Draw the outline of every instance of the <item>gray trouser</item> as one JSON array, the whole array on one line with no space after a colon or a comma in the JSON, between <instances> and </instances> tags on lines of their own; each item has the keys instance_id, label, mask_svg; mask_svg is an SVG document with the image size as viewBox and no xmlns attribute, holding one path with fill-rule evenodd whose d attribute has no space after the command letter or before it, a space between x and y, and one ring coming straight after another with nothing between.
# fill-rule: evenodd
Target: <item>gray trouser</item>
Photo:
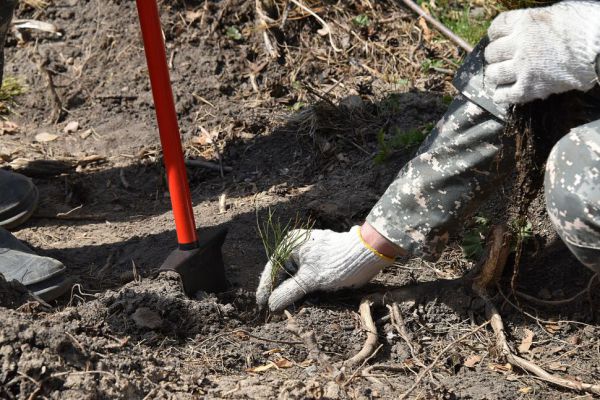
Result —
<instances>
[{"instance_id":1,"label":"gray trouser","mask_svg":"<svg viewBox=\"0 0 600 400\"><path fill-rule=\"evenodd\" d=\"M514 149L509 141L503 141L505 109L493 103L490 92L483 84L483 50L486 43L482 42L472 53L456 76L454 84L461 93L451 104L448 110L432 131L414 158L403 167L396 178L368 215L367 220L377 231L410 253L431 260L437 259L447 243L449 236L460 228L464 220L478 208L483 201L512 170L514 163ZM573 129L555 145L547 162L545 189L548 212L560 236L579 260L589 268L600 272L600 120Z\"/></svg>"},{"instance_id":2,"label":"gray trouser","mask_svg":"<svg viewBox=\"0 0 600 400\"><path fill-rule=\"evenodd\" d=\"M4 46L6 38L7 33L12 19L14 9L17 3L17 0L0 0L3 2L0 6L0 85L3 79L4 59Z\"/></svg>"}]
</instances>

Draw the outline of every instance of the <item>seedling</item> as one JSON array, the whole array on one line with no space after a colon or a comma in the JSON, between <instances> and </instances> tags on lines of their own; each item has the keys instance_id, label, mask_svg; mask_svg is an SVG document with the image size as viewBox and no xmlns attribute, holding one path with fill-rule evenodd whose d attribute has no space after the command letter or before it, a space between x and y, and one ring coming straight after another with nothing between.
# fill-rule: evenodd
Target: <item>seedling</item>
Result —
<instances>
[{"instance_id":1,"label":"seedling","mask_svg":"<svg viewBox=\"0 0 600 400\"><path fill-rule=\"evenodd\" d=\"M370 21L369 17L365 14L360 14L352 19L352 22L359 27L363 28L368 26L369 24L370 26Z\"/></svg>"},{"instance_id":2,"label":"seedling","mask_svg":"<svg viewBox=\"0 0 600 400\"><path fill-rule=\"evenodd\" d=\"M238 29L238 28L234 26L231 26L227 28L226 32L226 36L230 39L236 41L238 41L242 39L243 37L241 33Z\"/></svg>"},{"instance_id":3,"label":"seedling","mask_svg":"<svg viewBox=\"0 0 600 400\"><path fill-rule=\"evenodd\" d=\"M265 220L264 218L261 223L257 209L257 230L261 240L267 257L271 262L273 267L271 271L271 285L274 286L280 273L284 272L290 275L290 273L285 267L286 262L288 261L293 251L303 244L309 239L312 228L314 224L313 220L302 221L299 215L283 224L279 218L275 217L275 212L269 207ZM292 235L288 235L289 232L296 229L300 229L297 234Z\"/></svg>"}]
</instances>

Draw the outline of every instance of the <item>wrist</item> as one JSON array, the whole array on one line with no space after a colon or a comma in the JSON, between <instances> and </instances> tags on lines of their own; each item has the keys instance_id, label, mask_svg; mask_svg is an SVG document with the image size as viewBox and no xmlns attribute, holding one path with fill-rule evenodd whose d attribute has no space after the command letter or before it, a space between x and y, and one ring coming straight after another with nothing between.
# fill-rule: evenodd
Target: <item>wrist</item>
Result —
<instances>
[{"instance_id":1,"label":"wrist","mask_svg":"<svg viewBox=\"0 0 600 400\"><path fill-rule=\"evenodd\" d=\"M406 251L399 247L382 235L366 221L359 229L359 234L364 244L377 254L378 253L382 256L393 260L395 258L406 254Z\"/></svg>"}]
</instances>

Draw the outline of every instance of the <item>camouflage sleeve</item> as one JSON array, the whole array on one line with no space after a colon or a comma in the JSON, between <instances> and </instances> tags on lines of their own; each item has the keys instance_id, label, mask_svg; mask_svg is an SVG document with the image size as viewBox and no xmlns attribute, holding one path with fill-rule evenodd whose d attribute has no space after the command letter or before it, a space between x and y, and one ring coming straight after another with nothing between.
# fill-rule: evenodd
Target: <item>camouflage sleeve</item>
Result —
<instances>
[{"instance_id":1,"label":"camouflage sleeve","mask_svg":"<svg viewBox=\"0 0 600 400\"><path fill-rule=\"evenodd\" d=\"M555 144L548 158L544 185L547 210L553 225L562 239L573 253L584 265L600 274L600 120L581 126L573 129L559 141Z\"/></svg>"},{"instance_id":2,"label":"camouflage sleeve","mask_svg":"<svg viewBox=\"0 0 600 400\"><path fill-rule=\"evenodd\" d=\"M4 49L6 37L12 18L15 6L16 6L17 2L16 0L2 0L2 5L0 5L0 84L3 78L4 62Z\"/></svg>"},{"instance_id":3,"label":"camouflage sleeve","mask_svg":"<svg viewBox=\"0 0 600 400\"><path fill-rule=\"evenodd\" d=\"M446 113L429 135L416 157L406 164L367 217L367 221L380 233L394 243L410 253L431 260L437 259L447 243L449 236L457 230L465 218L474 211L499 182L511 169L508 156L511 150L508 145L500 142L503 126L502 122L482 108L460 95L453 102Z\"/></svg>"},{"instance_id":4,"label":"camouflage sleeve","mask_svg":"<svg viewBox=\"0 0 600 400\"><path fill-rule=\"evenodd\" d=\"M483 40L474 50L457 73L454 84L462 92L451 104L448 110L429 135L419 150L416 157L406 164L367 217L367 221L380 233L394 243L410 253L431 260L437 259L447 243L449 236L458 230L465 218L475 210L500 181L512 170L510 161L514 152L509 142L501 143L505 109L493 103L490 89L483 86L484 62L483 51L487 41Z\"/></svg>"}]
</instances>

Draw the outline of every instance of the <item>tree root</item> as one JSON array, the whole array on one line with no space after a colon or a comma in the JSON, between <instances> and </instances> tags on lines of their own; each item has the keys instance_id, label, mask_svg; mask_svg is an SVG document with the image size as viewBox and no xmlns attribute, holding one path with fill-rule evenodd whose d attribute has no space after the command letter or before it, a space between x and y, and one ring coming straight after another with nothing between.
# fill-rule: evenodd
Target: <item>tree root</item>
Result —
<instances>
[{"instance_id":1,"label":"tree root","mask_svg":"<svg viewBox=\"0 0 600 400\"><path fill-rule=\"evenodd\" d=\"M501 317L498 311L487 296L481 295L481 298L485 301L486 307L486 316L489 320L496 336L496 344L509 363L531 373L542 380L560 387L581 391L589 392L600 396L600 384L589 384L558 376L558 375L549 373L534 363L518 356L513 353L507 342L506 336L504 332L504 325Z\"/></svg>"},{"instance_id":2,"label":"tree root","mask_svg":"<svg viewBox=\"0 0 600 400\"><path fill-rule=\"evenodd\" d=\"M359 307L362 327L367 333L367 338L361 350L352 357L344 362L343 365L351 368L363 362L377 350L378 342L378 334L371 313L371 302L367 299L363 299Z\"/></svg>"},{"instance_id":3,"label":"tree root","mask_svg":"<svg viewBox=\"0 0 600 400\"><path fill-rule=\"evenodd\" d=\"M449 349L489 324L491 325L495 335L496 345L508 363L532 374L536 378L560 387L600 395L600 384L590 384L552 374L532 362L514 354L507 341L503 322L499 312L490 299L488 291L497 285L504 269L510 250L512 236L506 225L493 226L488 237L485 255L473 271L462 278L450 281L427 283L405 287L382 293L374 293L362 299L360 307L361 320L367 332L367 339L361 351L345 362L345 365L356 365L360 362L365 362L377 349L377 335L371 315L370 306L374 303L388 306L391 322L398 333L408 346L415 363L421 368L410 388L398 398L403 399L412 393L423 379L440 361ZM397 302L412 300L416 301L425 294L449 285L463 285L470 282L472 290L485 302L486 317L488 321L457 339L442 349L430 364L426 366L416 357L414 348L401 316ZM597 276L595 275L588 284L588 289L565 301L571 301L589 291L590 287ZM368 375L374 369L388 369L373 366L365 369L362 373ZM406 368L394 368L393 371L404 371Z\"/></svg>"},{"instance_id":4,"label":"tree root","mask_svg":"<svg viewBox=\"0 0 600 400\"><path fill-rule=\"evenodd\" d=\"M509 363L533 374L538 378L554 385L579 391L584 391L600 395L600 385L580 382L549 373L534 363L514 354L507 341L503 322L500 314L490 299L488 289L497 285L505 266L510 249L510 242L511 236L506 227L502 226L494 226L490 235L486 253L480 272L473 280L472 288L485 302L486 317L489 321L496 336L496 345Z\"/></svg>"}]
</instances>

